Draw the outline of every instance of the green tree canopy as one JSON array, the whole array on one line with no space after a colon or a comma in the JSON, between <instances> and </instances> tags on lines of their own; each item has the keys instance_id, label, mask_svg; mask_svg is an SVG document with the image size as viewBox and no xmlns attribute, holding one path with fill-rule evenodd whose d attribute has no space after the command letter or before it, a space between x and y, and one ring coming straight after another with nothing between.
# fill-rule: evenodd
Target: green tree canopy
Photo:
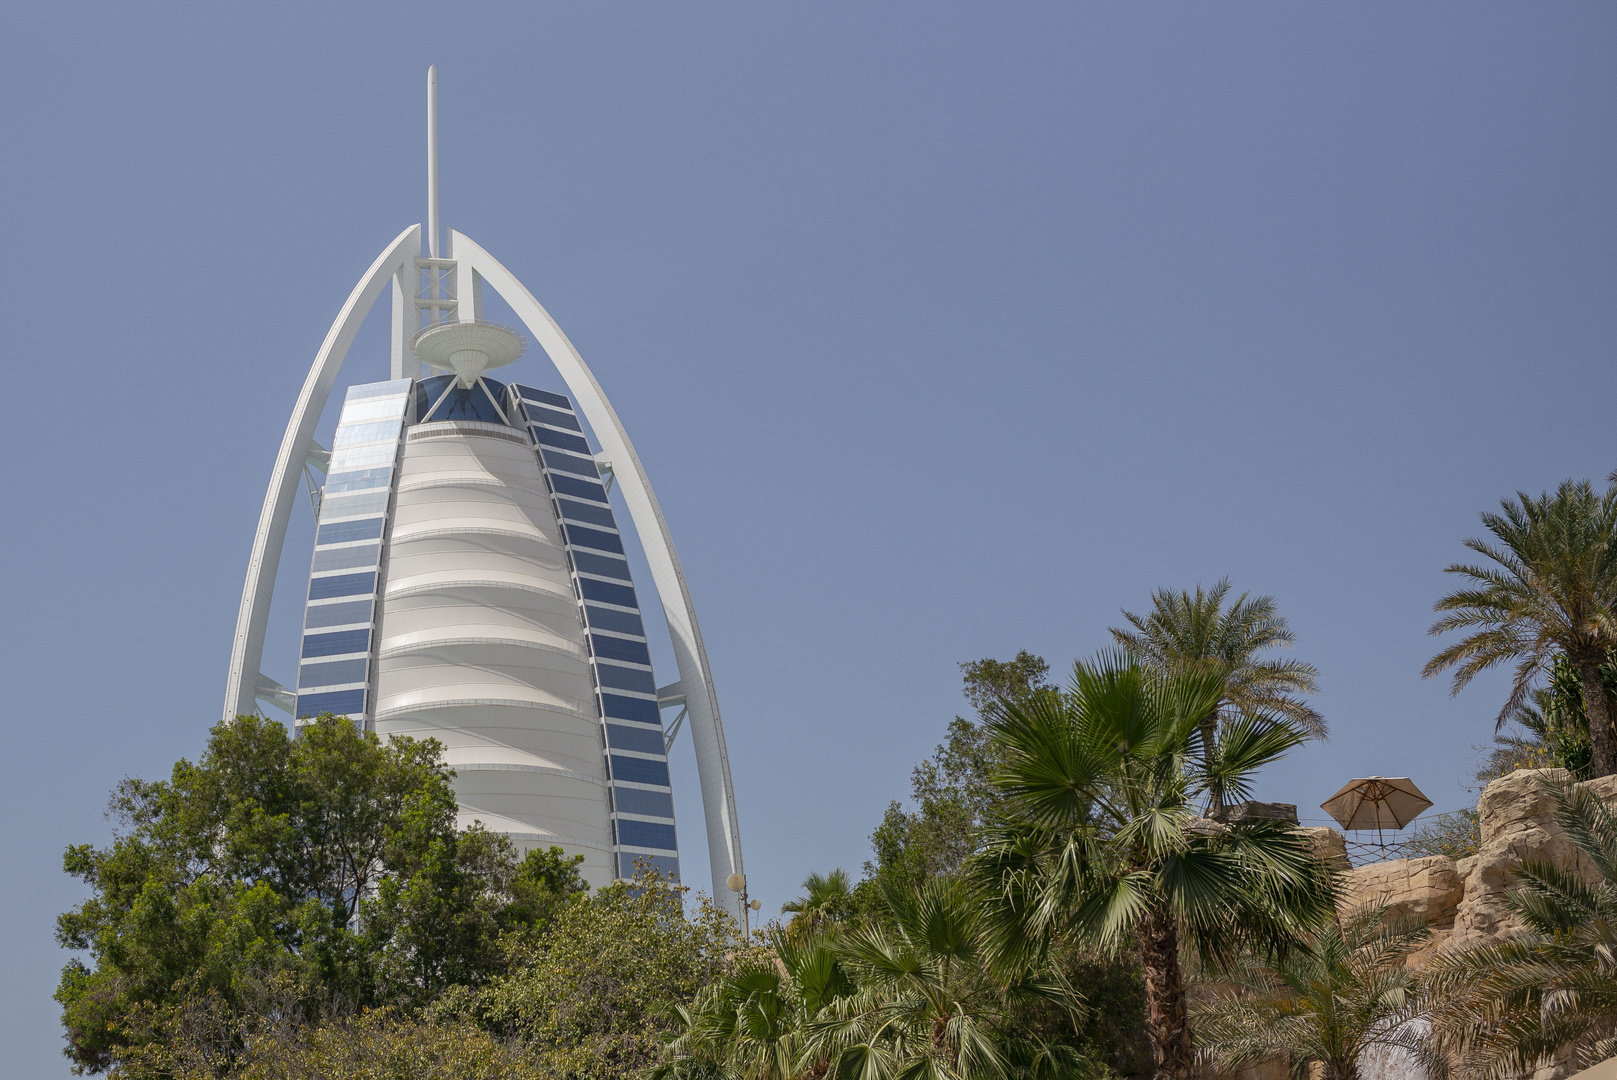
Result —
<instances>
[{"instance_id":1,"label":"green tree canopy","mask_svg":"<svg viewBox=\"0 0 1617 1080\"><path fill-rule=\"evenodd\" d=\"M58 991L71 1061L93 1073L128 1061L139 1046L166 1038L164 1018L205 997L238 1012L262 1003L271 985L308 1017L362 1006L426 1002L451 984L477 984L504 967L500 935L533 927L568 893L580 888L574 863L557 852L535 853L519 864L508 840L478 828L456 833L454 798L438 743L379 739L339 719L324 716L293 737L280 723L244 715L213 728L200 762L180 761L167 781L125 780L114 793L110 812L119 825L110 847L72 846L65 855L65 869L91 887L91 897L58 919L58 942L88 955L65 966Z\"/></svg>"}]
</instances>

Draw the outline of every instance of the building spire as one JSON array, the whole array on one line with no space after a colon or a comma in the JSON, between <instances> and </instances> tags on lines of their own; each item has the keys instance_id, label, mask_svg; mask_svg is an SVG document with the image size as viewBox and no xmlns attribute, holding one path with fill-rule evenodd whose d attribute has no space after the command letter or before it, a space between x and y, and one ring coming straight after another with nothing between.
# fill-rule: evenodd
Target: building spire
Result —
<instances>
[{"instance_id":1,"label":"building spire","mask_svg":"<svg viewBox=\"0 0 1617 1080\"><path fill-rule=\"evenodd\" d=\"M431 65L427 74L428 130L428 217L427 221L429 256L435 259L439 257L438 137L437 110L437 87L436 66Z\"/></svg>"}]
</instances>

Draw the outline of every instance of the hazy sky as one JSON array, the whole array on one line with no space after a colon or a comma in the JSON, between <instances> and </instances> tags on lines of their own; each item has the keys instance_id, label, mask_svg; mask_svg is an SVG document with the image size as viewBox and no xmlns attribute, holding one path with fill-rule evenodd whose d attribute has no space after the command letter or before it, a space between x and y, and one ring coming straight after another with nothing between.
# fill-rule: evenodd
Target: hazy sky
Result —
<instances>
[{"instance_id":1,"label":"hazy sky","mask_svg":"<svg viewBox=\"0 0 1617 1080\"><path fill-rule=\"evenodd\" d=\"M359 274L400 230L424 217L424 70L440 66L443 214L517 272L565 328L615 403L657 488L696 598L723 708L753 893L773 912L809 870L860 866L871 828L960 710L958 662L1031 648L1062 670L1158 588L1217 581L1276 596L1320 682L1332 740L1297 753L1266 776L1260 796L1314 807L1352 775L1408 773L1444 810L1456 807L1503 695L1503 678L1481 680L1458 698L1419 676L1443 569L1502 495L1611 471L1617 249L1617 13L1604 4L979 5L9 5L0 15L0 186L9 281L0 596L7 780L0 796L0 1076L62 1076L52 918L84 895L59 869L65 844L107 840L106 793L124 775L159 777L217 721L246 557L280 435L315 350ZM304 510L288 543L265 669L290 683L311 530ZM688 878L707 880L694 762L682 735L673 764ZM386 338L376 319L350 354L342 383L386 377ZM518 374L560 389L537 351Z\"/></svg>"}]
</instances>

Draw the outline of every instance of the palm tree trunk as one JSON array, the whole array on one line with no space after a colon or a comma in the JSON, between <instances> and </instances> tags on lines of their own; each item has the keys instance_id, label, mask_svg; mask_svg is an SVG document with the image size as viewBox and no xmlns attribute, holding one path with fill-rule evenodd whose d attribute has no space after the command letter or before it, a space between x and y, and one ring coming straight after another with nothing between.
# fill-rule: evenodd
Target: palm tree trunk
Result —
<instances>
[{"instance_id":1,"label":"palm tree trunk","mask_svg":"<svg viewBox=\"0 0 1617 1080\"><path fill-rule=\"evenodd\" d=\"M1583 651L1576 660L1581 679L1584 712L1589 726L1592 748L1592 772L1596 778L1617 773L1617 755L1614 751L1611 718L1599 669L1605 658L1603 649Z\"/></svg>"},{"instance_id":2,"label":"palm tree trunk","mask_svg":"<svg viewBox=\"0 0 1617 1080\"><path fill-rule=\"evenodd\" d=\"M1193 1058L1184 987L1180 965L1177 929L1170 916L1159 909L1148 913L1139 924L1138 938L1145 984L1148 1033L1152 1044L1155 1061L1154 1080L1188 1080L1193 1071Z\"/></svg>"},{"instance_id":3,"label":"palm tree trunk","mask_svg":"<svg viewBox=\"0 0 1617 1080\"><path fill-rule=\"evenodd\" d=\"M1199 726L1202 737L1204 761L1210 780L1214 765L1218 712L1217 707L1201 721ZM1221 821L1225 817L1223 791L1221 785L1214 782L1209 785L1209 802L1208 815L1212 820Z\"/></svg>"}]
</instances>

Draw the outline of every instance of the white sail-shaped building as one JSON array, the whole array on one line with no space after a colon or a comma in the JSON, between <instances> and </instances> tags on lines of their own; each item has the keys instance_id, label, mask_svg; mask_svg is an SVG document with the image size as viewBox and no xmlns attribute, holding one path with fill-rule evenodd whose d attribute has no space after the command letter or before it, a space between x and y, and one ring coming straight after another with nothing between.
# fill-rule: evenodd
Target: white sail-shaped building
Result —
<instances>
[{"instance_id":1,"label":"white sail-shaped building","mask_svg":"<svg viewBox=\"0 0 1617 1080\"><path fill-rule=\"evenodd\" d=\"M556 846L584 857L584 875L595 886L632 875L639 863L678 877L679 855L666 750L687 718L697 759L715 898L742 919L742 858L728 758L712 678L692 602L667 526L642 464L598 382L552 318L511 273L476 243L452 230L441 253L437 239L434 77L429 72L429 222L403 231L358 282L318 351L283 438L254 540L232 651L224 712L227 719L272 704L302 718L333 712L384 736L434 737L445 745L463 826L478 821L524 848ZM286 529L305 482L316 475L317 524L295 691L260 673L265 631ZM347 389L331 448L318 446L313 435L349 346L371 307L387 293L392 307L389 371ZM620 524L638 537L673 647L678 676L658 686ZM569 393L545 391L519 380L540 352L554 365ZM489 288L506 301L524 327L515 330L483 320L482 297ZM608 494L615 487L628 514L621 523ZM665 731L662 710L678 711Z\"/></svg>"}]
</instances>

